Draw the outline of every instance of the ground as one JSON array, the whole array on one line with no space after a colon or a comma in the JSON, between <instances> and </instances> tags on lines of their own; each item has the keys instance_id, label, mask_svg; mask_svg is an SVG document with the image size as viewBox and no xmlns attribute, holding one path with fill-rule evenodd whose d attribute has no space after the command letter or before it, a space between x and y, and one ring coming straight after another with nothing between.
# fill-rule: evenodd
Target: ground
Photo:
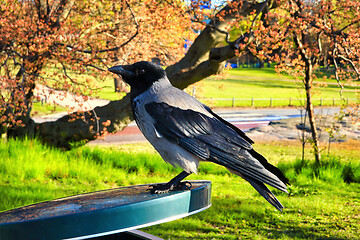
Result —
<instances>
[{"instance_id":1,"label":"ground","mask_svg":"<svg viewBox=\"0 0 360 240\"><path fill-rule=\"evenodd\" d=\"M265 139L269 141L276 140L298 140L302 139L302 135L304 130L305 139L310 139L311 135L310 130L308 123L306 123L304 128L300 118L290 118L276 121L272 121L269 125L253 129L247 132L247 135L251 138L256 141L262 141ZM360 123L358 120L357 122L350 116L345 116L339 121L332 116L326 115L328 116L322 116L317 123L321 142L329 142L329 133L332 127L334 128L334 132L333 137L330 138L330 142L340 142L348 140L346 139L360 140Z\"/></svg>"}]
</instances>

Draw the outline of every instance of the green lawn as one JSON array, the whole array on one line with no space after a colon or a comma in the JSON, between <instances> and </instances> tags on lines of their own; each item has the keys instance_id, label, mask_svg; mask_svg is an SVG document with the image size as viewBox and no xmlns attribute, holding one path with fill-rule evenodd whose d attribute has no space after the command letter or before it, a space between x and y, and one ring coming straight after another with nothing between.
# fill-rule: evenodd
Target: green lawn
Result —
<instances>
[{"instance_id":1,"label":"green lawn","mask_svg":"<svg viewBox=\"0 0 360 240\"><path fill-rule=\"evenodd\" d=\"M290 142L269 142L256 144L255 148L262 153L273 163L281 168L290 179L291 184L289 196L276 190L274 192L285 207L282 213L277 211L260 196L250 185L240 178L231 174L223 168L210 163L201 164L198 175L192 175L187 179L206 179L212 181L212 207L204 212L182 219L156 226L149 227L143 230L166 239L304 239L360 239L360 166L358 154L359 142L352 142L332 146L332 155L324 157L324 162L314 175L314 166L310 160L300 161L300 146ZM90 147L86 146L65 152L46 147L33 140L16 141L8 139L8 143L0 143L0 211L46 200L87 192L121 186L167 181L180 171L163 162L148 143L105 147ZM306 148L306 158L311 159L311 150Z\"/></svg>"},{"instance_id":2,"label":"green lawn","mask_svg":"<svg viewBox=\"0 0 360 240\"><path fill-rule=\"evenodd\" d=\"M236 69L226 70L223 80L213 76L206 79L196 86L196 94L199 99L206 98L201 100L214 107L228 107L233 105L231 98L240 99L244 98L250 100L235 100L235 106L252 106L251 97L256 99L263 98L267 100L255 100L254 105L257 107L270 106L270 98L273 98L273 106L285 106L289 105L289 98L292 97L291 105L301 105L298 99L305 98L302 82L289 76L278 75L273 68L265 68L261 69L253 68L240 68ZM330 84L325 87L316 86L314 90L315 105L320 105L320 98L327 99L322 102L323 105L332 105L335 97L335 105L345 104L340 99L339 88L335 80L330 78L325 81ZM103 99L114 100L121 98L124 94L114 93L114 78L110 78L99 85L104 88L95 95ZM359 89L359 85L355 86L346 86L343 95L346 98L356 98L355 90ZM211 98L230 98L229 100L211 100ZM192 92L194 86L189 86L187 91ZM322 77L315 81L323 82ZM286 100L277 100L277 98L286 98Z\"/></svg>"},{"instance_id":3,"label":"green lawn","mask_svg":"<svg viewBox=\"0 0 360 240\"><path fill-rule=\"evenodd\" d=\"M34 116L48 115L53 114L57 112L66 112L67 110L66 108L58 105L50 104L43 102L43 104L40 100L39 102L34 102L32 106L32 108L31 115Z\"/></svg>"},{"instance_id":4,"label":"green lawn","mask_svg":"<svg viewBox=\"0 0 360 240\"><path fill-rule=\"evenodd\" d=\"M271 68L260 69L248 68L230 69L224 79L218 80L212 76L204 81L199 97L208 98L230 98L249 99L247 100L235 100L235 106L252 106L251 98L255 98L254 106L261 107L266 106L270 106L270 98L273 98L272 106L287 106L290 102L289 98L292 98L291 105L301 105L300 99L305 98L302 81L276 74L275 70ZM320 99L323 98L322 105L333 105L333 97L337 106L345 103L340 100L339 88L334 80L328 78L326 87L322 86L315 86L314 93L315 105L320 105ZM343 95L344 98L356 98L355 90L360 86L346 86ZM221 107L234 105L231 99L226 101L216 100L210 101L209 105ZM324 79L317 79L316 81L322 82ZM282 100L276 98L287 98ZM263 100L255 100L257 99L265 99ZM302 104L305 102L302 99Z\"/></svg>"},{"instance_id":5,"label":"green lawn","mask_svg":"<svg viewBox=\"0 0 360 240\"><path fill-rule=\"evenodd\" d=\"M196 84L195 85L195 94L198 99L204 103L212 107L229 107L233 106L240 107L260 107L297 106L304 105L304 100L305 96L301 80L294 80L291 76L278 75L273 68L265 68L261 69L253 68L239 68L235 69L226 70L222 78L215 76L210 77ZM360 84L352 86L346 85L343 94L344 100L340 99L339 87L334 79L329 78L325 80L329 84L325 87L316 86L314 89L314 105L342 105L348 103L360 101L358 93ZM119 100L126 94L114 92L114 78L110 76L103 81L97 80L92 76L89 76L99 90L94 92L93 97L110 100ZM32 112L33 115L40 115L49 114L54 111L54 107L45 104L45 106L40 103L36 103ZM193 93L193 84L186 89L186 92ZM56 107L56 111L66 111L66 109ZM320 78L315 81L323 82L324 80ZM50 68L52 72L55 68Z\"/></svg>"}]
</instances>

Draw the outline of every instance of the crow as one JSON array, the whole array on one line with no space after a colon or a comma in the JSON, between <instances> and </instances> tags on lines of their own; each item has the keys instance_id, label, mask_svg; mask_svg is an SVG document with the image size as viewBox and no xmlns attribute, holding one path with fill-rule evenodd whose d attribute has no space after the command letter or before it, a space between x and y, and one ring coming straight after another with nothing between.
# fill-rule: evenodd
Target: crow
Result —
<instances>
[{"instance_id":1,"label":"crow","mask_svg":"<svg viewBox=\"0 0 360 240\"><path fill-rule=\"evenodd\" d=\"M109 71L119 75L131 87L130 96L132 109L135 120L142 133L158 152L164 160L175 167L180 166L183 171L167 183L152 186L151 193L163 193L173 190L185 189L189 186L187 182L180 181L192 173L196 173L200 161L212 162L225 167L231 172L245 179L270 203L281 212L284 207L265 185L266 184L287 193L287 185L289 181L279 169L272 165L260 154L251 147L254 142L239 129L216 114L208 107L190 95L172 85L167 77L165 70L161 67L150 62L142 61L129 65L121 65L110 67Z\"/></svg>"}]
</instances>

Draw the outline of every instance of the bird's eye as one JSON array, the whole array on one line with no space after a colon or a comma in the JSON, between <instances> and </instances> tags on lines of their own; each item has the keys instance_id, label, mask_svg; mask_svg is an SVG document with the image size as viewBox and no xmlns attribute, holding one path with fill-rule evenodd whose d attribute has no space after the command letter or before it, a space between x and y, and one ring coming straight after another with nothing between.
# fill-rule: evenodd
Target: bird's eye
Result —
<instances>
[{"instance_id":1,"label":"bird's eye","mask_svg":"<svg viewBox=\"0 0 360 240\"><path fill-rule=\"evenodd\" d=\"M141 75L145 73L145 70L143 69L139 69L138 72L139 75Z\"/></svg>"}]
</instances>

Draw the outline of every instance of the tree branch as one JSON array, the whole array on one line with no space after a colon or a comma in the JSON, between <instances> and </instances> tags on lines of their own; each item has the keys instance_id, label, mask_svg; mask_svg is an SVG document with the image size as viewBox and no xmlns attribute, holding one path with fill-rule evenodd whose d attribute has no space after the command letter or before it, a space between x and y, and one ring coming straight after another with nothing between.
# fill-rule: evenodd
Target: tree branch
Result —
<instances>
[{"instance_id":1,"label":"tree branch","mask_svg":"<svg viewBox=\"0 0 360 240\"><path fill-rule=\"evenodd\" d=\"M202 79L218 72L223 68L225 60L234 56L236 51L242 42L246 43L252 40L250 33L241 37L224 47L217 48L216 46L224 41L224 35L216 29L225 30L226 27L236 19L236 15L240 13L242 16L247 16L254 11L258 11L263 8L263 4L250 1L243 1L240 11L226 11L227 15L223 15L223 21L216 19L212 21L212 25L217 27L207 26L196 39L184 57L180 61L173 65L166 68L167 75L174 86L182 89ZM44 141L56 146L62 146L69 147L71 142L82 140L90 140L96 138L96 133L94 129L102 131L103 124L110 119L111 123L106 129L110 132L114 132L122 130L128 124L133 120L129 94L120 100L111 102L107 105L94 109L99 122L90 120L86 122L79 119L69 123L70 116L66 116L55 122L45 123L37 125L38 134ZM269 6L274 7L278 6L272 1L268 1ZM85 118L92 116L91 112L85 112ZM221 11L229 10L229 7L224 7Z\"/></svg>"},{"instance_id":2,"label":"tree branch","mask_svg":"<svg viewBox=\"0 0 360 240\"><path fill-rule=\"evenodd\" d=\"M340 54L336 56L338 56L338 57L349 63L350 63L350 64L357 75L360 82L360 73L359 71L356 67L354 63L351 59L347 58L344 56Z\"/></svg>"},{"instance_id":3,"label":"tree branch","mask_svg":"<svg viewBox=\"0 0 360 240\"><path fill-rule=\"evenodd\" d=\"M67 44L61 43L57 43L57 45L64 46L73 50L75 50L78 52L89 54L96 54L100 53L111 52L116 51L120 49L129 43L138 35L139 31L139 24L135 15L131 7L127 1L125 1L125 2L129 9L133 19L134 23L136 27L136 32L125 42L119 46L118 46L111 48L94 51L90 50L82 50L78 49L74 46Z\"/></svg>"},{"instance_id":4,"label":"tree branch","mask_svg":"<svg viewBox=\"0 0 360 240\"><path fill-rule=\"evenodd\" d=\"M342 100L343 98L343 93L344 87L340 80L339 75L338 73L339 69L336 59L337 54L336 53L338 50L337 44L338 44L335 39L334 42L335 42L334 44L334 48L332 53L333 57L334 68L335 76L336 79L339 87L340 87L340 96Z\"/></svg>"}]
</instances>

